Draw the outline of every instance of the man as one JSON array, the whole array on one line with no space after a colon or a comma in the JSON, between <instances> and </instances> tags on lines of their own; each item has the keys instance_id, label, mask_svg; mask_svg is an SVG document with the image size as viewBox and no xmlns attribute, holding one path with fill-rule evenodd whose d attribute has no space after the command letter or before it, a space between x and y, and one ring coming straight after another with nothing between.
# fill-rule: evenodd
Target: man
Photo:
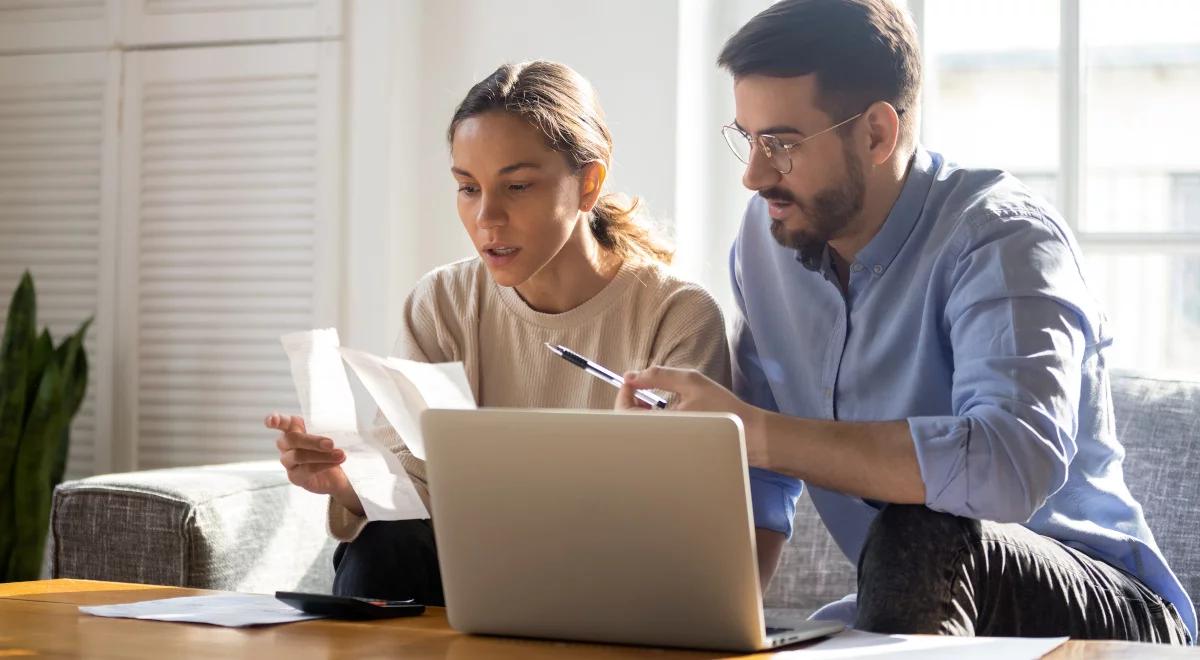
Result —
<instances>
[{"instance_id":1,"label":"man","mask_svg":"<svg viewBox=\"0 0 1200 660\"><path fill-rule=\"evenodd\" d=\"M1079 251L1063 219L1007 173L959 168L917 145L921 68L916 36L907 16L887 0L784 0L756 16L726 43L718 63L733 74L737 119L723 131L735 154L747 164L743 183L758 194L750 201L730 258L738 315L734 340L734 395L697 373L656 367L629 375L621 404L633 407L632 388L654 388L677 392L677 409L732 411L744 420L764 587L774 571L803 483L844 554L858 565L858 594L817 615L843 614L860 629L882 632L1115 638L1185 644L1196 637L1195 608L1167 565L1122 477L1123 450L1115 436L1104 350L1110 342L1103 316L1081 277Z\"/></svg>"}]
</instances>

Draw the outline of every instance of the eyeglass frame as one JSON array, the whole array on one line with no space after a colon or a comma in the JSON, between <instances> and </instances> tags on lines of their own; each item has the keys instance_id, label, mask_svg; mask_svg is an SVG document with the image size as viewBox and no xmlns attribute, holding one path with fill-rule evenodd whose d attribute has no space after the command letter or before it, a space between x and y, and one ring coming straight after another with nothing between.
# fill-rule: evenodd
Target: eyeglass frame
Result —
<instances>
[{"instance_id":1,"label":"eyeglass frame","mask_svg":"<svg viewBox=\"0 0 1200 660\"><path fill-rule=\"evenodd\" d=\"M795 169L791 151L805 143L822 135L833 131L863 116L868 112L869 108L827 128L789 144L785 144L782 139L775 135L769 134L759 134L756 139L735 123L723 125L721 131L727 145L738 160L748 166L753 155L754 144L757 142L767 157L770 166L782 175L790 174ZM742 158L728 136L727 129L731 129L743 137L750 146L751 150L746 159ZM786 170L780 169L771 161L774 157L773 148L767 143L770 139L778 143L780 151L787 156L788 166ZM897 116L903 116L904 109L897 109Z\"/></svg>"}]
</instances>

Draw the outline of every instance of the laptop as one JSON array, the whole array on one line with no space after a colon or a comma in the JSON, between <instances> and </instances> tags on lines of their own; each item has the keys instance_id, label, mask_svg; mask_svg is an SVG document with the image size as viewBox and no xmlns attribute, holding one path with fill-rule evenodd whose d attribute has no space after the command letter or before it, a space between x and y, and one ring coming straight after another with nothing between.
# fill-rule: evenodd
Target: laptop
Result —
<instances>
[{"instance_id":1,"label":"laptop","mask_svg":"<svg viewBox=\"0 0 1200 660\"><path fill-rule=\"evenodd\" d=\"M735 651L758 651L836 633L844 626L824 621L774 626L765 621L759 585L743 433L739 418L725 414L498 409L432 410L421 413L436 542L450 626L462 632L552 639Z\"/></svg>"}]
</instances>

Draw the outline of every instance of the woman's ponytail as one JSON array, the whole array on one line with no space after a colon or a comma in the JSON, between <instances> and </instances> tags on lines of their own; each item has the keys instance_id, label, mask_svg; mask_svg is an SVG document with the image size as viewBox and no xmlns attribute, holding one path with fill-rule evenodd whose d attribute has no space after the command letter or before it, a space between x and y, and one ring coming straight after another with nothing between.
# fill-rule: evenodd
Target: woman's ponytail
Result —
<instances>
[{"instance_id":1,"label":"woman's ponytail","mask_svg":"<svg viewBox=\"0 0 1200 660\"><path fill-rule=\"evenodd\" d=\"M641 201L635 197L631 199L621 193L606 193L600 197L593 209L590 225L592 233L601 246L623 259L670 264L675 251L658 236L658 232L646 222L641 211Z\"/></svg>"}]
</instances>

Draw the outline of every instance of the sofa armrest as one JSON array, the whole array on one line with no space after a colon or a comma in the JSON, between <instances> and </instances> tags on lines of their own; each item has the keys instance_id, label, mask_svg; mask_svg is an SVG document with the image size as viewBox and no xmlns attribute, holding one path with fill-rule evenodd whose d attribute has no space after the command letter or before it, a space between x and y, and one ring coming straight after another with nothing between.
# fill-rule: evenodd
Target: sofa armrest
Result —
<instances>
[{"instance_id":1,"label":"sofa armrest","mask_svg":"<svg viewBox=\"0 0 1200 660\"><path fill-rule=\"evenodd\" d=\"M329 593L333 580L332 555L335 544L326 531L326 499L290 485L277 461L264 461L104 475L65 483L56 489L52 506L50 564L52 577L94 579L263 593L279 590L298 590Z\"/></svg>"}]
</instances>

